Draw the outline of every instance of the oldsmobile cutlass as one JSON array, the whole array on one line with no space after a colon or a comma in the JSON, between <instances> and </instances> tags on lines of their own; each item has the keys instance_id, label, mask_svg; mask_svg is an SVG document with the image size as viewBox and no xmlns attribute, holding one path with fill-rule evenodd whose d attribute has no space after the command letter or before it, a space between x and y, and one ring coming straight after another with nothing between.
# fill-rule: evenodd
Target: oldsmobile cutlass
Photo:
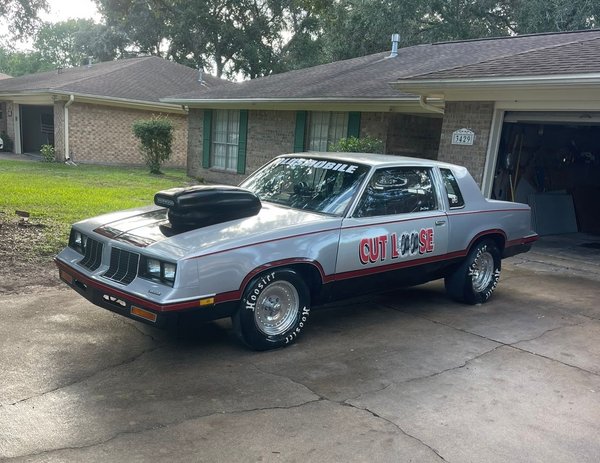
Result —
<instances>
[{"instance_id":1,"label":"oldsmobile cutlass","mask_svg":"<svg viewBox=\"0 0 600 463\"><path fill-rule=\"evenodd\" d=\"M73 224L68 246L55 257L61 279L94 304L122 315L157 326L190 312L207 320L232 317L234 331L247 346L260 351L292 344L307 326L312 306L370 291L385 290L443 278L450 298L469 304L486 303L499 282L502 259L529 250L537 235L530 226L530 209L527 205L485 199L466 168L429 160L385 155L338 153L303 153L278 156L237 187L203 185L162 191L155 195L153 206L108 214Z\"/></svg>"}]
</instances>

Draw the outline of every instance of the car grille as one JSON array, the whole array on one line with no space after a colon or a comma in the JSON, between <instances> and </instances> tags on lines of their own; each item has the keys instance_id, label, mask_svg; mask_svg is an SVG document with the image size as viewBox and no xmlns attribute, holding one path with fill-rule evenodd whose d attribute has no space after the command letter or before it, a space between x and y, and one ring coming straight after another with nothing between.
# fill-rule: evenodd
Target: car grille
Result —
<instances>
[{"instance_id":1,"label":"car grille","mask_svg":"<svg viewBox=\"0 0 600 463\"><path fill-rule=\"evenodd\" d=\"M92 239L88 238L86 242L84 258L78 263L88 269L92 271L96 270L100 266L102 258L102 253L103 247L102 243Z\"/></svg>"},{"instance_id":2,"label":"car grille","mask_svg":"<svg viewBox=\"0 0 600 463\"><path fill-rule=\"evenodd\" d=\"M140 256L139 254L126 251L116 248L112 248L109 268L103 276L109 279L126 285L132 282L137 275L139 260Z\"/></svg>"}]
</instances>

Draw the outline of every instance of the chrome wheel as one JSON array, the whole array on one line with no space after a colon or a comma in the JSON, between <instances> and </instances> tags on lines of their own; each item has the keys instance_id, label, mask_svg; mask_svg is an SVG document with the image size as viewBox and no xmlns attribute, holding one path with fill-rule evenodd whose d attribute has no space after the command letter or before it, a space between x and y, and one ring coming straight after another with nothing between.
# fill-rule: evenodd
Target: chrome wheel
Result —
<instances>
[{"instance_id":1,"label":"chrome wheel","mask_svg":"<svg viewBox=\"0 0 600 463\"><path fill-rule=\"evenodd\" d=\"M266 287L260 295L257 301L254 313L255 322L258 329L263 333L269 336L274 336L282 334L289 330L295 324L300 304L300 299L297 291L294 285L286 281L282 280L272 283Z\"/></svg>"},{"instance_id":2,"label":"chrome wheel","mask_svg":"<svg viewBox=\"0 0 600 463\"><path fill-rule=\"evenodd\" d=\"M472 284L474 292L482 292L486 290L494 278L494 258L491 253L486 250L482 250L477 256L470 268L470 273L472 280Z\"/></svg>"}]
</instances>

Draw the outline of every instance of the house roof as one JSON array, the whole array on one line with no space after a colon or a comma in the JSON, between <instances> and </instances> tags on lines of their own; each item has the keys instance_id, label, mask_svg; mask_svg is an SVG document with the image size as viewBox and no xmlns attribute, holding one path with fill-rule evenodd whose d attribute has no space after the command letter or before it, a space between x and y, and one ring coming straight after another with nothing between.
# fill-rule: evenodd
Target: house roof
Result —
<instances>
[{"instance_id":1,"label":"house roof","mask_svg":"<svg viewBox=\"0 0 600 463\"><path fill-rule=\"evenodd\" d=\"M233 85L226 81L205 75L203 84L198 82L198 71L174 62L153 56L134 58L105 62L84 66L16 77L0 81L0 94L54 93L83 95L96 97L154 103L160 103L160 98L175 93L188 92L193 90L200 94L211 89Z\"/></svg>"},{"instance_id":2,"label":"house roof","mask_svg":"<svg viewBox=\"0 0 600 463\"><path fill-rule=\"evenodd\" d=\"M443 69L418 75L412 75L407 79L456 79L490 77L545 76L583 74L600 72L600 33L596 33L583 36L577 41L515 53L505 56L485 60L472 64Z\"/></svg>"},{"instance_id":3,"label":"house roof","mask_svg":"<svg viewBox=\"0 0 600 463\"><path fill-rule=\"evenodd\" d=\"M600 67L600 30L576 31L578 32L539 34L418 45L399 49L397 57L388 58L390 52L385 52L265 77L239 83L229 87L212 88L207 91L192 91L165 98L161 101L193 105L219 104L229 101L269 101L273 102L292 101L325 101L390 100L417 99L415 95L394 89L390 84L394 81L445 72L463 72L466 76L470 72L495 72L486 70L491 63L497 72L513 73L544 72L572 72L571 66L559 64L565 53L586 50L578 59L582 70L589 71ZM537 71L529 64L532 56L541 67ZM597 61L586 67L591 55Z\"/></svg>"}]
</instances>

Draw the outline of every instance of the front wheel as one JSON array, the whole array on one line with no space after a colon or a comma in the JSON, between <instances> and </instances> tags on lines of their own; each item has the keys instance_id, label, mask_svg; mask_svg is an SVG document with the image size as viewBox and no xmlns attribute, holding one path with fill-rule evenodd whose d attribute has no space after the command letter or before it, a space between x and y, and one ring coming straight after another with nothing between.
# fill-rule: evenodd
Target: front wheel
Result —
<instances>
[{"instance_id":1,"label":"front wheel","mask_svg":"<svg viewBox=\"0 0 600 463\"><path fill-rule=\"evenodd\" d=\"M238 309L233 318L233 326L237 336L247 345L256 350L263 350L272 349L289 345L295 341L307 323L310 311L310 294L307 286L299 274L291 269L278 269L266 272L253 279L246 288Z\"/></svg>"},{"instance_id":2,"label":"front wheel","mask_svg":"<svg viewBox=\"0 0 600 463\"><path fill-rule=\"evenodd\" d=\"M447 293L455 300L469 304L477 304L486 302L491 296L498 283L501 271L501 257L499 249L493 241L489 240L484 240L474 246L464 261L449 275L445 279L445 285Z\"/></svg>"}]
</instances>

